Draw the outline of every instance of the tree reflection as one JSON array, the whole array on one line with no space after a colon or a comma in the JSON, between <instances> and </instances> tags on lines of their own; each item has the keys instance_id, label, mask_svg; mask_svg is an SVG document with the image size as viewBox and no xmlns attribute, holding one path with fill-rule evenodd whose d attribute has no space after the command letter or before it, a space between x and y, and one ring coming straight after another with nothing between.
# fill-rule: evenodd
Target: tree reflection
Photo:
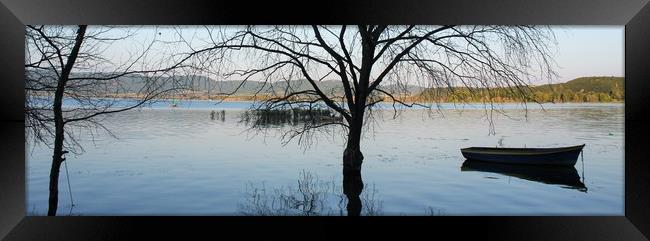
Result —
<instances>
[{"instance_id":1,"label":"tree reflection","mask_svg":"<svg viewBox=\"0 0 650 241\"><path fill-rule=\"evenodd\" d=\"M360 197L359 197L363 190L364 185L361 176L360 172L345 170L344 168L343 185L343 192L348 199L347 210L348 216L359 216L361 212L362 205Z\"/></svg>"},{"instance_id":2,"label":"tree reflection","mask_svg":"<svg viewBox=\"0 0 650 241\"><path fill-rule=\"evenodd\" d=\"M323 181L309 172L303 171L298 178L297 185L282 186L268 190L264 184L247 184L245 192L246 198L239 206L239 210L243 215L262 216L320 216L343 215L353 216L366 215L381 215L381 202L377 199L376 190L373 186L363 194L364 185L360 173L345 172L343 176L343 185L336 185L335 180Z\"/></svg>"}]
</instances>

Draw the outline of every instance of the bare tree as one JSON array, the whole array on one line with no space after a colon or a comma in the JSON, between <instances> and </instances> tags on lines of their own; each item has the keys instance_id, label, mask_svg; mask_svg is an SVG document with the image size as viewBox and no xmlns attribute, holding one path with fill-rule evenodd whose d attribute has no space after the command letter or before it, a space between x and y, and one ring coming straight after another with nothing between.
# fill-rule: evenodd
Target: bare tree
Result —
<instances>
[{"instance_id":1,"label":"bare tree","mask_svg":"<svg viewBox=\"0 0 650 241\"><path fill-rule=\"evenodd\" d=\"M180 58L176 56L158 56L155 61L148 58L151 48L160 42L154 36L142 45L139 50L123 60L107 57L105 52L112 44L131 38L135 32L123 28L103 26L89 27L84 25L76 26L30 26L26 26L26 55L25 64L26 78L25 93L26 97L25 110L27 131L33 141L44 144L53 149L52 163L50 175L48 216L56 215L58 203L58 189L59 171L67 152L79 153L84 150L75 138L74 132L103 130L112 135L102 124L102 118L108 115L137 108L151 102L186 89L187 75L177 79L175 75L187 67L181 63L191 57ZM136 98L125 100L118 98L129 95Z\"/></svg>"},{"instance_id":2,"label":"bare tree","mask_svg":"<svg viewBox=\"0 0 650 241\"><path fill-rule=\"evenodd\" d=\"M436 102L435 94L442 90L453 95L460 86L470 94L458 94L459 98L471 96L481 96L486 105L486 113L491 117L493 111L499 111L492 103L491 93L495 90L506 91L521 98L522 103L533 100L529 87L532 79L550 78L555 76L552 67L551 48L555 40L551 28L536 26L401 26L364 25L360 26L282 26L206 27L208 42L205 46L195 47L194 54L198 55L196 66L212 74L243 81L256 80L265 83L258 91L271 93L271 97L264 100L256 109L267 110L285 110L289 108L311 108L318 105L323 106L337 113L342 118L321 122L308 122L284 136L294 138L328 126L340 126L347 135L347 143L343 155L344 170L360 172L363 156L360 147L363 129L373 116L373 108L382 102L392 103L395 118L403 107L423 106L431 110ZM427 98L407 98L413 94L409 87L415 85L431 89ZM341 84L340 89L324 89L323 84L332 78Z\"/></svg>"}]
</instances>

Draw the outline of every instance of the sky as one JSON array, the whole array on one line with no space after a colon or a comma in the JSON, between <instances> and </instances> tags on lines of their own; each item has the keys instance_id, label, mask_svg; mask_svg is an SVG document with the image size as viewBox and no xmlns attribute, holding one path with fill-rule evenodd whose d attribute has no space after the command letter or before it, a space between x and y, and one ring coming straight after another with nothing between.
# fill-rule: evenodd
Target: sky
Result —
<instances>
[{"instance_id":1,"label":"sky","mask_svg":"<svg viewBox=\"0 0 650 241\"><path fill-rule=\"evenodd\" d=\"M586 26L552 26L557 42L556 51L552 52L556 65L555 69L558 74L558 78L553 80L539 80L540 84L551 82L565 82L579 77L590 76L624 76L624 26ZM163 39L167 36L176 36L176 30L170 27L155 28L151 27L142 27L133 37L115 44L107 51L113 58L117 59L121 56L128 56L133 49L141 48L143 43L150 40L157 34L156 38ZM197 34L194 30L203 28L195 26L177 26L176 28L182 30L182 35L189 40L193 37L197 39L208 38ZM171 51L168 49L160 51Z\"/></svg>"},{"instance_id":2,"label":"sky","mask_svg":"<svg viewBox=\"0 0 650 241\"><path fill-rule=\"evenodd\" d=\"M554 28L558 44L558 52L555 58L558 65L557 71L560 76L559 81L564 82L582 76L624 76L624 26L563 26Z\"/></svg>"}]
</instances>

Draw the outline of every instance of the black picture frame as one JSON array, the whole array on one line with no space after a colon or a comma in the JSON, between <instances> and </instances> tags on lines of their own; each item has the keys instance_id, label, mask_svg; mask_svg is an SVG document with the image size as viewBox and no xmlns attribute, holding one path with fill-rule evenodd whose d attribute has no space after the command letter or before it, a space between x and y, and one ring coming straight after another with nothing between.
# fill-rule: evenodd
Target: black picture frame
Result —
<instances>
[{"instance_id":1,"label":"black picture frame","mask_svg":"<svg viewBox=\"0 0 650 241\"><path fill-rule=\"evenodd\" d=\"M269 235L310 239L330 237L346 238L354 236L334 235L332 230L363 237L380 236L390 233L406 236L415 234L433 238L447 237L504 240L648 240L650 234L650 163L647 159L648 149L645 145L650 130L647 126L650 120L650 99L646 93L650 93L650 7L647 0L552 0L543 1L527 0L489 1L471 0L439 2L414 0L353 2L269 2L255 3L239 1L215 2L152 0L141 1L9 0L1 0L0 9L0 104L0 127L1 131L0 160L0 236L5 240L141 240L164 239L183 240L202 236L211 240L227 234L234 234L240 237L257 237ZM321 217L317 218L207 217L25 217L24 68L24 24L293 24L328 24L373 23L404 24L492 24L625 25L625 216L561 216L397 217ZM305 231L307 236L295 234Z\"/></svg>"}]
</instances>

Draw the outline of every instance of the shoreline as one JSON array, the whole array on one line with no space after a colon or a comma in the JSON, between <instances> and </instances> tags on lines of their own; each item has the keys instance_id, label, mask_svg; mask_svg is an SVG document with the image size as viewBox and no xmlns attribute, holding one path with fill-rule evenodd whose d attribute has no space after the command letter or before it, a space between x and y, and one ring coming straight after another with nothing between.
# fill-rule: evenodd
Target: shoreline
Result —
<instances>
[{"instance_id":1,"label":"shoreline","mask_svg":"<svg viewBox=\"0 0 650 241\"><path fill-rule=\"evenodd\" d=\"M171 101L195 101L218 102L263 102L272 98L269 96L229 96L224 98L212 98L204 97L198 98L176 97L151 99L150 102ZM624 104L626 100L617 100L615 101L593 101L571 102L546 102L538 103L543 105L566 104ZM467 104L488 104L491 102L478 102L474 101L470 102L439 101L417 101L414 103L431 104L460 104L458 105ZM93 98L100 99L136 100L141 98L134 96L99 96ZM501 100L499 101L493 101L492 103L497 105L504 104L532 104L537 105L539 104L536 102L505 101ZM379 103L386 104L392 104L393 100L383 100ZM46 96L33 95L33 97L39 97L48 98ZM404 100L405 103L412 103L412 101ZM396 103L397 106L402 104Z\"/></svg>"}]
</instances>

